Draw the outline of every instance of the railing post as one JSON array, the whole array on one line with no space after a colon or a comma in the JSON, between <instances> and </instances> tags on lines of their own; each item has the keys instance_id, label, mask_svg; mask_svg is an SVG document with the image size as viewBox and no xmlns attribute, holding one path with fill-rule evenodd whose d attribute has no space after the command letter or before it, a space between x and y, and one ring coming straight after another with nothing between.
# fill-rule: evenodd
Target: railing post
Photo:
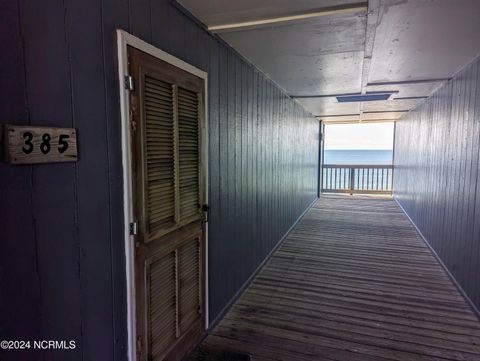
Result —
<instances>
[{"instance_id":1,"label":"railing post","mask_svg":"<svg viewBox=\"0 0 480 361\"><path fill-rule=\"evenodd\" d=\"M391 181L390 192L393 196L393 186L394 182L393 184L394 171L394 167L392 164L391 173Z\"/></svg>"},{"instance_id":2,"label":"railing post","mask_svg":"<svg viewBox=\"0 0 480 361\"><path fill-rule=\"evenodd\" d=\"M354 177L355 172L355 168L350 168L350 195L353 195L354 185L355 175Z\"/></svg>"}]
</instances>

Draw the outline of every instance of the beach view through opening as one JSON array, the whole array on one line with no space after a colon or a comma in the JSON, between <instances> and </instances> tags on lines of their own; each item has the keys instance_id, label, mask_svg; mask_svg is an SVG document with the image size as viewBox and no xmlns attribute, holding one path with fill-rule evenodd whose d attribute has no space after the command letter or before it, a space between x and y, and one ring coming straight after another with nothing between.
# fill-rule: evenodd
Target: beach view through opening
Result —
<instances>
[{"instance_id":1,"label":"beach view through opening","mask_svg":"<svg viewBox=\"0 0 480 361\"><path fill-rule=\"evenodd\" d=\"M322 174L322 191L326 192L343 193L391 194L393 181L393 147L394 123L374 123L360 124L326 124L325 129L324 158L324 166Z\"/></svg>"}]
</instances>

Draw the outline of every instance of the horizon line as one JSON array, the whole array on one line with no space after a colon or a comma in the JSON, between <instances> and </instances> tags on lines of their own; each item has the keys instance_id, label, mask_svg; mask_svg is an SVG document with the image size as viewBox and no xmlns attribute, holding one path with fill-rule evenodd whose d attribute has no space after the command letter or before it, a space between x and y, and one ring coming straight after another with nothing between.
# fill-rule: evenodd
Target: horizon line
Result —
<instances>
[{"instance_id":1,"label":"horizon line","mask_svg":"<svg viewBox=\"0 0 480 361\"><path fill-rule=\"evenodd\" d=\"M324 150L388 150L393 151L393 148L329 148L325 147Z\"/></svg>"}]
</instances>

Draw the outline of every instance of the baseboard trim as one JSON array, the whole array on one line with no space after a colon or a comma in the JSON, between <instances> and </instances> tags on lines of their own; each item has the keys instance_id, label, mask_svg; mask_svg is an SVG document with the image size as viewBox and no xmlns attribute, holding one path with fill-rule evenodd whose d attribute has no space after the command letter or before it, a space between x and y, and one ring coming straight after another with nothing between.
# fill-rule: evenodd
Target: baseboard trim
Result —
<instances>
[{"instance_id":1,"label":"baseboard trim","mask_svg":"<svg viewBox=\"0 0 480 361\"><path fill-rule=\"evenodd\" d=\"M456 287L479 320L480 320L480 311L472 301L463 289L459 283L444 263L440 257L427 240L421 231L410 217L404 208L395 196L393 198L394 200L406 216L410 222L416 230L422 239L444 270Z\"/></svg>"},{"instance_id":2,"label":"baseboard trim","mask_svg":"<svg viewBox=\"0 0 480 361\"><path fill-rule=\"evenodd\" d=\"M259 265L244 283L227 304L219 313L210 323L209 328L206 334L209 334L211 330L213 330L219 322L225 315L230 309L244 291L250 284L271 257L278 249L293 229L303 217L311 208L319 198L317 196L307 207L296 220L283 236L276 244Z\"/></svg>"}]
</instances>

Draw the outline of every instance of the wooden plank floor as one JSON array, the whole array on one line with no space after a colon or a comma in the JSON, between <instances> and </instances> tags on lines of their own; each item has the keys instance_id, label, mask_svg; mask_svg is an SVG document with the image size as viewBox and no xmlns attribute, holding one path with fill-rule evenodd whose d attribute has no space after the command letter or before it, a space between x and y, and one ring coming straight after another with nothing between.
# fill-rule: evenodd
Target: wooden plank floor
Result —
<instances>
[{"instance_id":1,"label":"wooden plank floor","mask_svg":"<svg viewBox=\"0 0 480 361\"><path fill-rule=\"evenodd\" d=\"M323 196L303 218L232 308L202 344L203 349L235 351L250 354L252 360L313 360L362 361L385 360L480 360L480 323L436 260L395 202L388 198Z\"/></svg>"}]
</instances>

